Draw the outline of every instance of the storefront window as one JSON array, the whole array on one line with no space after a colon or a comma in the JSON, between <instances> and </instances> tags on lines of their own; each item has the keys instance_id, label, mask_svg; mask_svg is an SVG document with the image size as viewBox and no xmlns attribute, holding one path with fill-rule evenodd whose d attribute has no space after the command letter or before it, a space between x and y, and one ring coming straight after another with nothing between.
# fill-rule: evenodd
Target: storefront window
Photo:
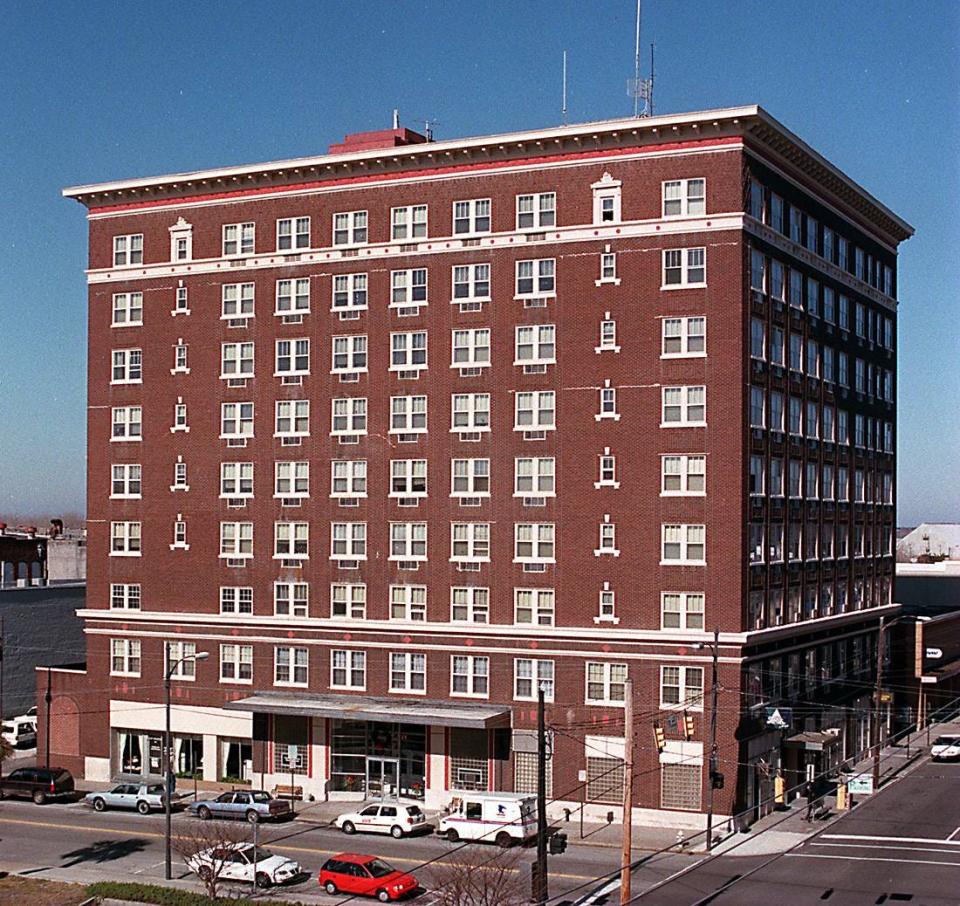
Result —
<instances>
[{"instance_id":1,"label":"storefront window","mask_svg":"<svg viewBox=\"0 0 960 906\"><path fill-rule=\"evenodd\" d=\"M173 736L174 761L177 775L184 777L193 777L196 771L202 773L203 765L203 742L202 737L186 736Z\"/></svg>"},{"instance_id":2,"label":"storefront window","mask_svg":"<svg viewBox=\"0 0 960 906\"><path fill-rule=\"evenodd\" d=\"M334 720L332 725L331 740L331 774L330 789L336 791L360 792L375 796L398 794L405 797L423 798L425 786L426 744L426 727L419 725Z\"/></svg>"}]
</instances>

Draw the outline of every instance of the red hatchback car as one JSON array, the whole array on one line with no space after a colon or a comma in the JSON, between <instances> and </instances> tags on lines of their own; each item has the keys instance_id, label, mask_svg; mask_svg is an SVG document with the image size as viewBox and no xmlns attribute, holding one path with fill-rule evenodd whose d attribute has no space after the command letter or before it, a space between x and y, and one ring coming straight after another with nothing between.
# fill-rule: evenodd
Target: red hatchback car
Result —
<instances>
[{"instance_id":1,"label":"red hatchback car","mask_svg":"<svg viewBox=\"0 0 960 906\"><path fill-rule=\"evenodd\" d=\"M397 900L415 891L419 885L414 876L394 869L383 860L375 856L350 853L344 853L328 859L321 869L317 878L328 894L334 895L338 892L376 897L381 903Z\"/></svg>"}]
</instances>

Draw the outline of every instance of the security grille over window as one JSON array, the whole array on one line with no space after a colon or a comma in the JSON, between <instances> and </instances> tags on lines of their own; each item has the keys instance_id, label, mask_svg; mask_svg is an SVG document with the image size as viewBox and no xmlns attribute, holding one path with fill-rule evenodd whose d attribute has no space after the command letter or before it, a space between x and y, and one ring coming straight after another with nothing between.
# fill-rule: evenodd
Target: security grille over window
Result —
<instances>
[{"instance_id":1,"label":"security grille over window","mask_svg":"<svg viewBox=\"0 0 960 906\"><path fill-rule=\"evenodd\" d=\"M304 745L291 745L274 743L274 773L288 775L292 774L306 775L308 763L308 747Z\"/></svg>"},{"instance_id":2,"label":"security grille over window","mask_svg":"<svg viewBox=\"0 0 960 906\"><path fill-rule=\"evenodd\" d=\"M483 758L459 757L450 757L451 788L456 789L474 791L486 791L488 787L488 760Z\"/></svg>"},{"instance_id":3,"label":"security grille over window","mask_svg":"<svg viewBox=\"0 0 960 906\"><path fill-rule=\"evenodd\" d=\"M586 799L590 802L617 804L623 804L624 764L622 759L616 758L587 756L587 780Z\"/></svg>"}]
</instances>

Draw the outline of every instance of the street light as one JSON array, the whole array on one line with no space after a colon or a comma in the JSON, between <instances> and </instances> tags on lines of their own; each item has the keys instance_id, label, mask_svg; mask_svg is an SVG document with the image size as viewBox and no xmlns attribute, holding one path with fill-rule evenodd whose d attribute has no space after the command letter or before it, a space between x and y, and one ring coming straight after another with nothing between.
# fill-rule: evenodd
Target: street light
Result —
<instances>
[{"instance_id":1,"label":"street light","mask_svg":"<svg viewBox=\"0 0 960 906\"><path fill-rule=\"evenodd\" d=\"M166 665L164 673L165 708L165 727L164 746L165 768L165 793L164 797L165 817L165 879L170 881L172 877L171 858L171 819L172 813L171 802L173 785L171 747L171 679L174 672L186 661L198 661L208 659L209 652L200 652L182 657ZM169 658L169 646L164 651Z\"/></svg>"},{"instance_id":2,"label":"street light","mask_svg":"<svg viewBox=\"0 0 960 906\"><path fill-rule=\"evenodd\" d=\"M711 705L709 775L709 782L706 834L706 849L709 853L712 849L713 837L712 831L713 817L714 790L716 785L716 779L719 775L718 768L717 745L716 737L717 729L719 631L715 629L713 643L696 643L693 647L697 650L711 649L712 655L712 682Z\"/></svg>"}]
</instances>

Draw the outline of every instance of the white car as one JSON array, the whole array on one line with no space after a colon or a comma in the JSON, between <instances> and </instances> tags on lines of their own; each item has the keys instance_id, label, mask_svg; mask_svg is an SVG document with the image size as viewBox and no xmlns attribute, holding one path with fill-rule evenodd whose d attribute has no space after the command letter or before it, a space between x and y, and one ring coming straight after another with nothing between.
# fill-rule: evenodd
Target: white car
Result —
<instances>
[{"instance_id":1,"label":"white car","mask_svg":"<svg viewBox=\"0 0 960 906\"><path fill-rule=\"evenodd\" d=\"M943 761L960 759L960 735L940 735L934 742L931 748L931 756L934 761Z\"/></svg>"},{"instance_id":2,"label":"white car","mask_svg":"<svg viewBox=\"0 0 960 906\"><path fill-rule=\"evenodd\" d=\"M303 872L299 863L285 857L275 855L259 846L256 850L251 843L226 843L200 852L185 860L188 867L204 881L215 874L221 879L255 884L259 888L282 884L300 876Z\"/></svg>"},{"instance_id":3,"label":"white car","mask_svg":"<svg viewBox=\"0 0 960 906\"><path fill-rule=\"evenodd\" d=\"M362 808L358 811L342 814L335 819L335 826L347 835L360 831L365 832L391 834L396 840L419 831L433 831L420 807L416 805L406 805L393 802L373 804Z\"/></svg>"},{"instance_id":4,"label":"white car","mask_svg":"<svg viewBox=\"0 0 960 906\"><path fill-rule=\"evenodd\" d=\"M36 717L19 716L2 721L2 736L12 747L36 746Z\"/></svg>"}]
</instances>

